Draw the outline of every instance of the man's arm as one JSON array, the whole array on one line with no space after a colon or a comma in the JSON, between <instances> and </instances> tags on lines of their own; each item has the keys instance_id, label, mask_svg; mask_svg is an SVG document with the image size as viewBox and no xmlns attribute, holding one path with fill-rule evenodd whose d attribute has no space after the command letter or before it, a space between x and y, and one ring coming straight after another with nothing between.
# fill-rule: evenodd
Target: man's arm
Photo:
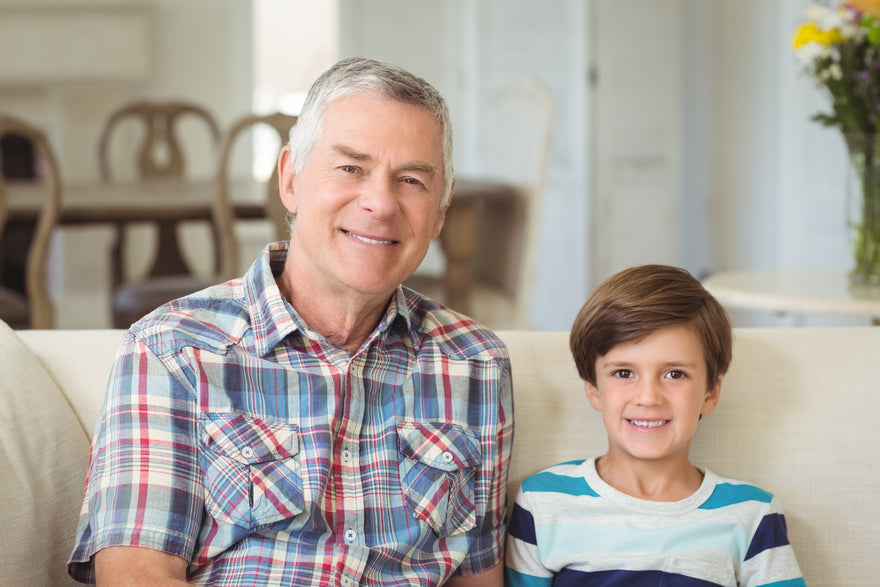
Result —
<instances>
[{"instance_id":1,"label":"man's arm","mask_svg":"<svg viewBox=\"0 0 880 587\"><path fill-rule=\"evenodd\" d=\"M480 573L472 575L452 577L445 583L445 587L503 587L503 573L504 565L502 561L490 570Z\"/></svg>"},{"instance_id":2,"label":"man's arm","mask_svg":"<svg viewBox=\"0 0 880 587\"><path fill-rule=\"evenodd\" d=\"M94 559L97 586L165 586L186 585L186 572L188 564L185 559L149 548L117 546L103 549L97 552Z\"/></svg>"}]
</instances>

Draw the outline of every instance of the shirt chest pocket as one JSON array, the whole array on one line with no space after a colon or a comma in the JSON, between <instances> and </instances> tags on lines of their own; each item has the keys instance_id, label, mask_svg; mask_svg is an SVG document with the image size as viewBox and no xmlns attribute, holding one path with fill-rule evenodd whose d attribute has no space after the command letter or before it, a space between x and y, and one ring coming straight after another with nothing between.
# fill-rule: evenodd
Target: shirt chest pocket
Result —
<instances>
[{"instance_id":1,"label":"shirt chest pocket","mask_svg":"<svg viewBox=\"0 0 880 587\"><path fill-rule=\"evenodd\" d=\"M444 422L401 422L397 426L399 451L401 455L399 467L401 482L405 500L412 509L414 516L426 522L440 536L452 536L462 534L474 528L477 520L477 504L475 498L475 475L481 461L481 450L476 434L467 428Z\"/></svg>"},{"instance_id":2,"label":"shirt chest pocket","mask_svg":"<svg viewBox=\"0 0 880 587\"><path fill-rule=\"evenodd\" d=\"M304 510L303 485L299 470L299 439L297 426L267 421L239 414L221 414L210 413L200 415L199 426L202 446L200 461L206 484L206 505L211 516L218 521L246 527L264 525L287 519L293 522Z\"/></svg>"}]
</instances>

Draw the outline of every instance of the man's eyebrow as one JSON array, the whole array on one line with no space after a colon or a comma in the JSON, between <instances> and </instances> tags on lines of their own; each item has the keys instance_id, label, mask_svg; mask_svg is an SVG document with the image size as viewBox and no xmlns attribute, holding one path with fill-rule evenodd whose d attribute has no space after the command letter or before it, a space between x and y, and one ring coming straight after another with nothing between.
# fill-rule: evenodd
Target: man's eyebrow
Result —
<instances>
[{"instance_id":1,"label":"man's eyebrow","mask_svg":"<svg viewBox=\"0 0 880 587\"><path fill-rule=\"evenodd\" d=\"M429 162L416 160L416 161L407 162L400 166L400 171L420 172L425 173L433 177L438 175L438 168ZM355 161L370 161L374 158L368 153L359 151L347 145L338 144L331 147L334 151L346 157Z\"/></svg>"},{"instance_id":2,"label":"man's eyebrow","mask_svg":"<svg viewBox=\"0 0 880 587\"><path fill-rule=\"evenodd\" d=\"M372 159L372 156L367 153L361 152L351 147L344 145L333 145L332 149L342 155L357 161L367 161Z\"/></svg>"}]
</instances>

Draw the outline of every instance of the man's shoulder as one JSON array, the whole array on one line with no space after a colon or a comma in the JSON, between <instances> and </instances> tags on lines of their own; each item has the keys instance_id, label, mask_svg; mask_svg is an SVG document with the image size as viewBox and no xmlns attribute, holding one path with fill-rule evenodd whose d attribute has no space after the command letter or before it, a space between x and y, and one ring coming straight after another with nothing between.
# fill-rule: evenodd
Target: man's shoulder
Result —
<instances>
[{"instance_id":1,"label":"man's shoulder","mask_svg":"<svg viewBox=\"0 0 880 587\"><path fill-rule=\"evenodd\" d=\"M421 348L433 347L452 358L466 359L509 360L507 347L495 333L474 319L459 313L417 293L409 290L406 297L410 315L411 327Z\"/></svg>"},{"instance_id":2,"label":"man's shoulder","mask_svg":"<svg viewBox=\"0 0 880 587\"><path fill-rule=\"evenodd\" d=\"M158 356L179 352L182 347L193 347L216 352L225 352L227 348L240 342L250 328L251 323L250 314L241 293L241 287L234 281L213 286L164 304L134 324L130 330L131 335L142 342Z\"/></svg>"}]
</instances>

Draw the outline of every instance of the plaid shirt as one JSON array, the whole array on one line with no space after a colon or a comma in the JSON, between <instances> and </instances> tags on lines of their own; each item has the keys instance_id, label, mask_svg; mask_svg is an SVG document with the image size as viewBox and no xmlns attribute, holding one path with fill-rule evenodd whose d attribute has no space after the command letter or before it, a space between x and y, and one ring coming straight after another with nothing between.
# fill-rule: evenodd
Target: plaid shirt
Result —
<instances>
[{"instance_id":1,"label":"plaid shirt","mask_svg":"<svg viewBox=\"0 0 880 587\"><path fill-rule=\"evenodd\" d=\"M143 546L189 559L188 578L192 582L225 585L440 585L451 575L481 573L502 560L507 476L513 427L510 369L506 348L491 332L401 287L377 328L354 356L310 330L280 293L274 278L283 266L287 243L271 244L245 276L176 301L135 325L125 338L113 369L103 413L96 427L85 496L69 571L78 580L93 580L92 554L113 545Z\"/></svg>"}]
</instances>

